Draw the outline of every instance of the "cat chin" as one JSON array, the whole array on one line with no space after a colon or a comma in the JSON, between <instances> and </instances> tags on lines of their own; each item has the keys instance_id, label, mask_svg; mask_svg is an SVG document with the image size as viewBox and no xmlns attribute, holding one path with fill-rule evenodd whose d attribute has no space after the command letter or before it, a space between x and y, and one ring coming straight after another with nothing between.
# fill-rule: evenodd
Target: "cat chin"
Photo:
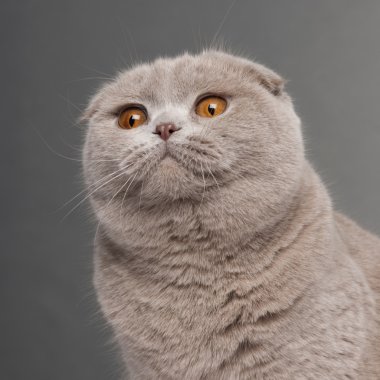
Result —
<instances>
[{"instance_id":1,"label":"cat chin","mask_svg":"<svg viewBox=\"0 0 380 380\"><path fill-rule=\"evenodd\" d=\"M158 165L157 171L158 170L160 170L165 175L172 176L178 174L175 172L183 172L184 169L179 167L179 165L177 161L170 156L169 155L165 155L162 159Z\"/></svg>"},{"instance_id":2,"label":"cat chin","mask_svg":"<svg viewBox=\"0 0 380 380\"><path fill-rule=\"evenodd\" d=\"M196 200L201 197L204 190L204 183L202 178L200 178L184 167L176 160L168 155L166 155L155 168L144 180L143 189L141 193L141 197L150 203L166 201L172 201L180 199L191 199Z\"/></svg>"}]
</instances>

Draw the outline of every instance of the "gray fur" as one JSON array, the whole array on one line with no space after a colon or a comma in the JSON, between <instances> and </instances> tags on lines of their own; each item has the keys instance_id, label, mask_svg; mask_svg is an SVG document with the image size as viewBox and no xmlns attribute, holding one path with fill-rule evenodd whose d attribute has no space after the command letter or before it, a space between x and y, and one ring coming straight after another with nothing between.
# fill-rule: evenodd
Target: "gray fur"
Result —
<instances>
[{"instance_id":1,"label":"gray fur","mask_svg":"<svg viewBox=\"0 0 380 380\"><path fill-rule=\"evenodd\" d=\"M95 245L95 285L102 310L114 330L132 379L364 379L380 379L380 240L333 210L330 199L320 179L304 157L300 120L294 112L290 98L283 89L283 80L269 69L245 59L219 52L208 51L198 55L183 55L176 58L160 59L122 73L94 96L84 115L89 124L84 151L84 174L92 193L90 200L99 224ZM116 110L127 103L143 103L150 114L147 124L132 130L118 129ZM228 101L227 112L213 119L204 119L194 114L194 103L199 96L206 93L224 95ZM170 122L182 127L166 143L153 133L155 126L162 122ZM127 165L117 178L108 176Z\"/></svg>"}]
</instances>

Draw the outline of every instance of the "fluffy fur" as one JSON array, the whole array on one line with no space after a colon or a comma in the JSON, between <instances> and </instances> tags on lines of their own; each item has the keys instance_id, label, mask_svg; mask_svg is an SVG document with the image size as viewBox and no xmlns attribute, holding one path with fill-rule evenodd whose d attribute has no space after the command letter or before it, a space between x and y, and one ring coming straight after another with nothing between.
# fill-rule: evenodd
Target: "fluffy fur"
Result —
<instances>
[{"instance_id":1,"label":"fluffy fur","mask_svg":"<svg viewBox=\"0 0 380 380\"><path fill-rule=\"evenodd\" d=\"M320 179L304 157L300 121L278 75L257 63L220 52L209 51L198 55L185 55L138 66L121 74L94 96L84 115L89 124L84 151L84 174L92 193L90 198L99 226L95 244L95 285L103 312L113 327L132 379L361 379L380 379L380 240L333 210L330 199ZM124 130L117 127L117 110L129 103L143 104L150 114L147 123L133 130ZM194 113L195 102L203 93L225 96L229 104L224 114L211 119L202 118ZM182 128L165 142L153 133L155 125L169 121Z\"/></svg>"}]
</instances>

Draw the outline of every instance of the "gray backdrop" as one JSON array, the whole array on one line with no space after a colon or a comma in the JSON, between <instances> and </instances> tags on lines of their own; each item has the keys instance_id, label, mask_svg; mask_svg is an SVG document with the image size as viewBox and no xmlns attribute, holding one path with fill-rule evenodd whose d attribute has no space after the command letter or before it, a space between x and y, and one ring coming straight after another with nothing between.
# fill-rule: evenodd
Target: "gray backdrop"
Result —
<instances>
[{"instance_id":1,"label":"gray backdrop","mask_svg":"<svg viewBox=\"0 0 380 380\"><path fill-rule=\"evenodd\" d=\"M105 77L136 61L152 59L159 55L171 55L187 50L194 51L210 43L219 28L219 36L235 51L247 54L268 65L289 79L288 88L303 119L308 154L327 183L336 206L376 233L380 233L380 72L380 1L335 0L237 1L223 22L231 0L198 1L103 1L65 0L1 1L1 89L1 164L0 347L0 380L81 380L116 379L118 375L117 354L110 343L110 334L99 314L91 284L92 239L94 228L86 205L64 218L75 202L60 209L63 204L81 190L79 152L85 128L75 123L80 110Z\"/></svg>"}]
</instances>

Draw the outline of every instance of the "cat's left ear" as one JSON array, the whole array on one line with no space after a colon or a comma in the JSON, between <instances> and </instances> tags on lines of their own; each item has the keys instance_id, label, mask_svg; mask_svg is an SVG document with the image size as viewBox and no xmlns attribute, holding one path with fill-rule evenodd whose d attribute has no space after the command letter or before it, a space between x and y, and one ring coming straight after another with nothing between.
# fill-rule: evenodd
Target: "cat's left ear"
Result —
<instances>
[{"instance_id":1,"label":"cat's left ear","mask_svg":"<svg viewBox=\"0 0 380 380\"><path fill-rule=\"evenodd\" d=\"M270 69L260 64L256 63L252 63L248 69L250 74L254 76L255 80L257 80L261 86L268 90L272 94L275 96L280 96L283 94L286 81L279 75Z\"/></svg>"}]
</instances>

